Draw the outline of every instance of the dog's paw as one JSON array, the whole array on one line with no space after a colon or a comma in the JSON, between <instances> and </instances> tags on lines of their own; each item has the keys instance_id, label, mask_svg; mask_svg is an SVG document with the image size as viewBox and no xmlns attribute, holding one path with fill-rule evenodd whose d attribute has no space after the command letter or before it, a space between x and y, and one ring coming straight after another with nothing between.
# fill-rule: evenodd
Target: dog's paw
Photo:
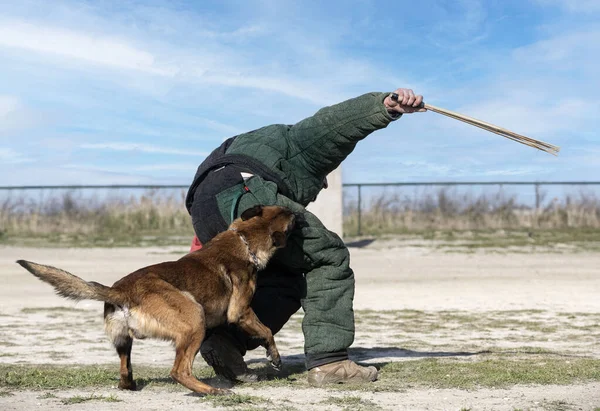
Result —
<instances>
[{"instance_id":1,"label":"dog's paw","mask_svg":"<svg viewBox=\"0 0 600 411\"><path fill-rule=\"evenodd\" d=\"M282 363L280 359L278 362L270 362L271 367L275 370L275 371L280 372L282 368Z\"/></svg>"},{"instance_id":2,"label":"dog's paw","mask_svg":"<svg viewBox=\"0 0 600 411\"><path fill-rule=\"evenodd\" d=\"M282 362L280 357L278 356L274 359L270 356L267 357L272 368L277 371L281 371L282 366Z\"/></svg>"},{"instance_id":3,"label":"dog's paw","mask_svg":"<svg viewBox=\"0 0 600 411\"><path fill-rule=\"evenodd\" d=\"M118 388L122 390L128 390L135 391L137 390L137 386L134 380L126 381L128 380L121 380L118 385Z\"/></svg>"}]
</instances>

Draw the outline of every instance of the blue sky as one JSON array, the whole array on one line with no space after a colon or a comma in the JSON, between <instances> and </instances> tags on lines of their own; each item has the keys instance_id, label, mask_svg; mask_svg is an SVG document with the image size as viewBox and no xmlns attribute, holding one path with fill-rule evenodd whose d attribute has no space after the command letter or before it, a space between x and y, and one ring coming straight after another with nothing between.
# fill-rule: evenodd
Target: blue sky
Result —
<instances>
[{"instance_id":1,"label":"blue sky","mask_svg":"<svg viewBox=\"0 0 600 411\"><path fill-rule=\"evenodd\" d=\"M227 137L271 123L293 123L326 106L366 92L408 87L425 96L427 102L472 116L563 147L558 158L431 112L408 116L362 141L343 166L344 182L444 181L453 180L599 180L600 154L600 0L527 0L521 1L435 0L418 2L249 0L245 1L18 1L0 2L0 185L45 184L189 183L202 158Z\"/></svg>"}]
</instances>

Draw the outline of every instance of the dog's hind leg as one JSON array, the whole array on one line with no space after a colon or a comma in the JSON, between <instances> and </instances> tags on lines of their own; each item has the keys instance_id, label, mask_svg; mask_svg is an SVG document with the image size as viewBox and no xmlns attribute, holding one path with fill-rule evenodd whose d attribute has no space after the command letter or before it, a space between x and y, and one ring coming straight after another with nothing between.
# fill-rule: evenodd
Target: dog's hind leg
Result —
<instances>
[{"instance_id":1,"label":"dog's hind leg","mask_svg":"<svg viewBox=\"0 0 600 411\"><path fill-rule=\"evenodd\" d=\"M175 343L176 355L174 364L170 374L173 379L194 392L205 394L226 394L230 391L212 387L196 379L192 371L193 363L205 336L205 317L203 308L194 299L189 293L182 292L166 282L162 282L151 288L162 290L158 293L149 293L145 295L142 303L137 307L131 310L131 319L130 324L135 335L141 334L146 336L171 340Z\"/></svg>"},{"instance_id":2,"label":"dog's hind leg","mask_svg":"<svg viewBox=\"0 0 600 411\"><path fill-rule=\"evenodd\" d=\"M131 362L131 353L133 340L128 331L127 321L124 310L112 304L105 303L104 310L105 330L115 347L120 359L120 380L118 386L119 389L136 390L136 385L133 376Z\"/></svg>"},{"instance_id":3,"label":"dog's hind leg","mask_svg":"<svg viewBox=\"0 0 600 411\"><path fill-rule=\"evenodd\" d=\"M129 335L125 339L121 340L119 345L115 345L118 354L120 359L120 380L118 386L119 389L125 389L135 391L136 389L136 384L133 378L132 368L131 363L131 352L133 340Z\"/></svg>"}]
</instances>

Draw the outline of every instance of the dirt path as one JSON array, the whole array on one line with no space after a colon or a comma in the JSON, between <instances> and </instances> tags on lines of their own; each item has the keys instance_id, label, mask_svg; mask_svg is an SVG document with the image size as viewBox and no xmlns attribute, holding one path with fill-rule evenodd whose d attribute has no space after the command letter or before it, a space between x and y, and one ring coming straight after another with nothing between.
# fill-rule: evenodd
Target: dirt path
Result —
<instances>
[{"instance_id":1,"label":"dirt path","mask_svg":"<svg viewBox=\"0 0 600 411\"><path fill-rule=\"evenodd\" d=\"M351 264L355 272L357 284L355 302L355 309L480 310L540 309L576 312L598 312L600 307L600 253L535 254L473 253L446 253L423 247L389 247L377 244L363 249L351 249ZM41 249L0 247L0 278L4 285L0 290L0 312L18 311L23 307L65 305L65 301L53 295L47 287L14 263L18 259L27 259L60 267L84 278L110 284L129 272L146 265L177 258L186 251L182 248L55 249ZM90 302L81 302L78 307L86 308Z\"/></svg>"},{"instance_id":2,"label":"dirt path","mask_svg":"<svg viewBox=\"0 0 600 411\"><path fill-rule=\"evenodd\" d=\"M531 347L572 355L600 358L600 253L567 253L563 254L447 253L425 247L401 247L389 242L350 251L356 278L357 332L354 355L363 362L401 361L467 350ZM100 303L86 301L76 304L55 296L50 287L31 276L14 262L18 259L27 259L60 267L84 278L110 284L125 274L145 265L176 258L186 251L182 248L57 249L40 249L4 247L0 252L0 364L116 364L117 357L103 335ZM574 385L514 386L508 389L485 388L473 390L409 388L400 392L346 392L298 387L235 388L236 393L262 397L266 402L247 409L457 409L594 409L600 406L600 383L583 383ZM128 393L107 389L61 390L53 393L57 398L39 398L45 392L26 390L11 390L0 396L0 410L40 409L57 410L67 407L60 401L75 396L116 396L121 402L111 403L100 399L68 406L68 409L120 409L129 404L144 409L182 409L185 405L198 409L216 409L213 404L180 390L151 387L140 392ZM155 341L135 341L134 364L170 367L174 354L169 344ZM301 314L297 314L277 337L280 349L290 361L302 362ZM361 403L336 402L335 398L358 396ZM249 360L262 361L263 353L259 349L248 356Z\"/></svg>"}]
</instances>

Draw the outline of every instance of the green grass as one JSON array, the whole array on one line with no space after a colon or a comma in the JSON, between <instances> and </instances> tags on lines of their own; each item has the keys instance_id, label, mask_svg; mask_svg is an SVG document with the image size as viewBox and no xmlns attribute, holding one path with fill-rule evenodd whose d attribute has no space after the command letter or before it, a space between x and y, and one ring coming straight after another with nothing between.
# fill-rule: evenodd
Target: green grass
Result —
<instances>
[{"instance_id":1,"label":"green grass","mask_svg":"<svg viewBox=\"0 0 600 411\"><path fill-rule=\"evenodd\" d=\"M396 384L422 386L436 388L450 388L471 389L480 387L497 388L505 388L518 384L555 385L567 385L581 382L600 381L600 360L588 358L572 358L566 359L540 356L530 359L497 358L475 361L467 361L452 359L428 359L388 363L381 368L381 387L392 389Z\"/></svg>"},{"instance_id":2,"label":"green grass","mask_svg":"<svg viewBox=\"0 0 600 411\"><path fill-rule=\"evenodd\" d=\"M565 315L557 315L540 310L528 310L494 311L475 313L460 311L450 311L428 312L408 310L373 311L371 310L355 310L355 320L357 324L373 324L377 329L382 322L396 327L403 333L438 333L444 330L452 332L459 327L466 327L471 331L506 330L517 330L521 332L540 333L549 335L560 333L564 334L569 331L591 333L600 331L600 314L592 313L580 315L576 313ZM580 320L585 325L578 325L572 320Z\"/></svg>"},{"instance_id":3,"label":"green grass","mask_svg":"<svg viewBox=\"0 0 600 411\"><path fill-rule=\"evenodd\" d=\"M2 390L1 392L0 390L0 398L2 397L6 397L14 395L12 392L8 391L6 391Z\"/></svg>"},{"instance_id":4,"label":"green grass","mask_svg":"<svg viewBox=\"0 0 600 411\"><path fill-rule=\"evenodd\" d=\"M52 399L59 398L56 395L50 392L48 392L42 395L37 397L37 399Z\"/></svg>"},{"instance_id":5,"label":"green grass","mask_svg":"<svg viewBox=\"0 0 600 411\"><path fill-rule=\"evenodd\" d=\"M364 399L359 396L346 396L342 397L330 397L322 401L321 403L327 405L336 405L341 407L345 410L360 411L365 411L382 409L375 403L367 399Z\"/></svg>"},{"instance_id":6,"label":"green grass","mask_svg":"<svg viewBox=\"0 0 600 411\"><path fill-rule=\"evenodd\" d=\"M71 397L66 398L61 400L61 403L65 405L81 404L82 403L91 401L112 402L122 402L119 398L114 395L105 396L97 395L92 394L88 396L79 396L79 395Z\"/></svg>"},{"instance_id":7,"label":"green grass","mask_svg":"<svg viewBox=\"0 0 600 411\"><path fill-rule=\"evenodd\" d=\"M261 397L239 394L233 394L231 395L208 395L201 399L202 402L209 401L212 405L220 407L238 407L242 405L244 406L251 405L253 406L258 405L262 405L271 403L272 402L268 399Z\"/></svg>"},{"instance_id":8,"label":"green grass","mask_svg":"<svg viewBox=\"0 0 600 411\"><path fill-rule=\"evenodd\" d=\"M108 386L115 386L119 378L119 372L117 367L97 366L63 366L45 365L31 366L27 365L21 366L6 364L0 364L0 387L24 389L37 389L41 390ZM134 375L139 387L151 385L164 386L179 386L169 376L169 368L134 366ZM197 378L207 378L212 375L212 369L208 367L196 367L195 371Z\"/></svg>"},{"instance_id":9,"label":"green grass","mask_svg":"<svg viewBox=\"0 0 600 411\"><path fill-rule=\"evenodd\" d=\"M431 358L393 362L379 365L380 377L376 383L359 386L344 385L331 387L333 389L366 391L400 391L413 387L473 389L479 387L504 388L519 384L529 384L544 385L552 384L565 385L583 382L600 381L600 360L591 358L573 357L560 357L550 354L532 354L504 353L494 353L492 358L485 356L480 356L473 360L446 358ZM90 387L114 387L118 380L118 371L116 367L88 366L79 367L59 366L21 366L0 364L0 387L10 390L21 389L41 390ZM281 377L243 385L249 387L308 387L303 364L287 364ZM168 368L134 367L134 376L140 387L151 385L186 390L168 378ZM264 402L262 398L239 395L214 397L214 401L223 401L227 404L255 403ZM199 378L207 378L213 375L209 366L194 370Z\"/></svg>"},{"instance_id":10,"label":"green grass","mask_svg":"<svg viewBox=\"0 0 600 411\"><path fill-rule=\"evenodd\" d=\"M557 400L558 401L554 401L546 402L547 401L542 402L543 405L545 410L552 411L568 411L576 409L581 409L576 407L575 408L574 404L571 404L565 401Z\"/></svg>"}]
</instances>

